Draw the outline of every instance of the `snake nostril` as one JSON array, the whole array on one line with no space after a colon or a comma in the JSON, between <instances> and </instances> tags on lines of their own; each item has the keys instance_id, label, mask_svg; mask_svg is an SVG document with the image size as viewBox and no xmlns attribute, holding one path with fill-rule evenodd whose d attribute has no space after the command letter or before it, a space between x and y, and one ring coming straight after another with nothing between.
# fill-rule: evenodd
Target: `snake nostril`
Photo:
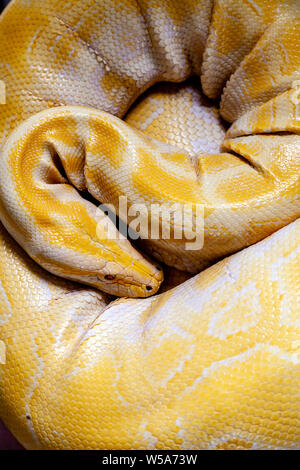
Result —
<instances>
[{"instance_id":1,"label":"snake nostril","mask_svg":"<svg viewBox=\"0 0 300 470\"><path fill-rule=\"evenodd\" d=\"M150 291L154 288L153 287L148 285L147 287L146 285L146 289L149 291Z\"/></svg>"},{"instance_id":2,"label":"snake nostril","mask_svg":"<svg viewBox=\"0 0 300 470\"><path fill-rule=\"evenodd\" d=\"M113 275L105 275L104 278L106 280L114 280L115 278L115 276Z\"/></svg>"}]
</instances>

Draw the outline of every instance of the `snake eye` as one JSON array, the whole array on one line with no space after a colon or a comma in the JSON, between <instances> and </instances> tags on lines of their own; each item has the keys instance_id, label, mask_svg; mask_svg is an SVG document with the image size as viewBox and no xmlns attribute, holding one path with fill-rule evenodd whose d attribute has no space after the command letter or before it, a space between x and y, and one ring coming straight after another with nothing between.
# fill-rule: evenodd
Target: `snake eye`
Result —
<instances>
[{"instance_id":1,"label":"snake eye","mask_svg":"<svg viewBox=\"0 0 300 470\"><path fill-rule=\"evenodd\" d=\"M146 290L151 291L153 289L152 286L148 286L150 285L146 286Z\"/></svg>"},{"instance_id":2,"label":"snake eye","mask_svg":"<svg viewBox=\"0 0 300 470\"><path fill-rule=\"evenodd\" d=\"M113 275L105 275L104 278L106 280L114 280L115 278L115 276Z\"/></svg>"}]
</instances>

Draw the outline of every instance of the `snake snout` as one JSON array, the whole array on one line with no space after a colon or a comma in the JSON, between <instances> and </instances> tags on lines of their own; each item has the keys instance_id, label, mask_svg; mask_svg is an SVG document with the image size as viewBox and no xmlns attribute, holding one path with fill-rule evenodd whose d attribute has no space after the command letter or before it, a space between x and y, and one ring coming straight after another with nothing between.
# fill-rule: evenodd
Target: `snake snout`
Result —
<instances>
[{"instance_id":1,"label":"snake snout","mask_svg":"<svg viewBox=\"0 0 300 470\"><path fill-rule=\"evenodd\" d=\"M147 297L156 293L159 289L164 278L163 269L155 263L154 265L146 259L135 259L131 264L118 270L112 271L103 275L99 275L98 277L101 290L103 290L119 297L130 297L134 298L139 297Z\"/></svg>"}]
</instances>

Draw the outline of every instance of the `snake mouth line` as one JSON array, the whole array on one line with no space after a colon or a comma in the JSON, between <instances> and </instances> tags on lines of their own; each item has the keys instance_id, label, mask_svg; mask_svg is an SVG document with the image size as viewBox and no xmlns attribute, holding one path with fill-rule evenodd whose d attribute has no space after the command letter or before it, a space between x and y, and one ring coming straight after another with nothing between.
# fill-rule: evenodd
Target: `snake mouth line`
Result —
<instances>
[{"instance_id":1,"label":"snake mouth line","mask_svg":"<svg viewBox=\"0 0 300 470\"><path fill-rule=\"evenodd\" d=\"M130 285L128 286L134 285L139 287L143 287L145 286L147 290L152 290L152 288L150 285L146 285L142 283L136 282L125 282L116 278L116 275L110 275L110 274L104 276L104 279L110 281L116 281L116 283L121 284L125 286Z\"/></svg>"},{"instance_id":2,"label":"snake mouth line","mask_svg":"<svg viewBox=\"0 0 300 470\"><path fill-rule=\"evenodd\" d=\"M106 275L105 274L104 279L111 282L107 283L108 284L114 284L119 286L131 288L132 287L136 287L149 292L156 292L160 286L160 283L157 279L157 288L156 290L156 286L151 286L150 284L146 284L141 282L135 281L129 282L131 281L126 281L119 279L114 275ZM99 280L103 281L104 280L99 278Z\"/></svg>"}]
</instances>

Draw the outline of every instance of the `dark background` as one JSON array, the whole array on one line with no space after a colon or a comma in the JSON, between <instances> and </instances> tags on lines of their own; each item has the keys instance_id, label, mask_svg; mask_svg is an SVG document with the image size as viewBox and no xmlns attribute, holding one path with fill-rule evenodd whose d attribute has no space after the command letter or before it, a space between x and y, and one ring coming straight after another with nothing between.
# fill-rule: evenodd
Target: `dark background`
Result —
<instances>
[{"instance_id":1,"label":"dark background","mask_svg":"<svg viewBox=\"0 0 300 470\"><path fill-rule=\"evenodd\" d=\"M2 10L9 2L9 0L0 0L0 11L2 11Z\"/></svg>"}]
</instances>

